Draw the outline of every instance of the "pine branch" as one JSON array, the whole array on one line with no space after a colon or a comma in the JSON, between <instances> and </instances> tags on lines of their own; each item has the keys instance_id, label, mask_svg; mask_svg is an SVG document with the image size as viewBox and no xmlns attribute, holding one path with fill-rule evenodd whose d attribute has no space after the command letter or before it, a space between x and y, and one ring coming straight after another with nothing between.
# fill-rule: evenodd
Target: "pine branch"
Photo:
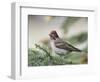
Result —
<instances>
[{"instance_id":1,"label":"pine branch","mask_svg":"<svg viewBox=\"0 0 100 82\"><path fill-rule=\"evenodd\" d=\"M52 58L51 54L50 56L50 52L49 52L45 49L43 48L39 45L35 44L36 48L38 48L43 51L47 54L48 54L48 55L50 58L51 60Z\"/></svg>"}]
</instances>

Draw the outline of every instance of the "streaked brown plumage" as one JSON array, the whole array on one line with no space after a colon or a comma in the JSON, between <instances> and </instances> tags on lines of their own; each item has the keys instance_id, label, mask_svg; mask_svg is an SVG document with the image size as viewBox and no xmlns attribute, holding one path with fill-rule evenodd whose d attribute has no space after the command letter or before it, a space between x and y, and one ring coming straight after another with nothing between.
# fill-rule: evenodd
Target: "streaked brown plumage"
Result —
<instances>
[{"instance_id":1,"label":"streaked brown plumage","mask_svg":"<svg viewBox=\"0 0 100 82\"><path fill-rule=\"evenodd\" d=\"M57 33L56 31L51 31L51 33L49 34L51 41L51 46L53 51L57 53L61 53L59 52L63 53L64 52L65 53L75 51L76 52L80 52L82 51L77 48L66 42L61 39L60 38Z\"/></svg>"}]
</instances>

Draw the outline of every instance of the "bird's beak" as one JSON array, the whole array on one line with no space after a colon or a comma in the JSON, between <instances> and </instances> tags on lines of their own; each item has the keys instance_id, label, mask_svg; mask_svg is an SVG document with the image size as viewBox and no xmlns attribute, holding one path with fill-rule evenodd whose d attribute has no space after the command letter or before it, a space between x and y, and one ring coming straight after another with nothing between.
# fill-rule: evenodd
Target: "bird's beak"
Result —
<instances>
[{"instance_id":1,"label":"bird's beak","mask_svg":"<svg viewBox=\"0 0 100 82\"><path fill-rule=\"evenodd\" d=\"M51 36L51 34L48 35Z\"/></svg>"}]
</instances>

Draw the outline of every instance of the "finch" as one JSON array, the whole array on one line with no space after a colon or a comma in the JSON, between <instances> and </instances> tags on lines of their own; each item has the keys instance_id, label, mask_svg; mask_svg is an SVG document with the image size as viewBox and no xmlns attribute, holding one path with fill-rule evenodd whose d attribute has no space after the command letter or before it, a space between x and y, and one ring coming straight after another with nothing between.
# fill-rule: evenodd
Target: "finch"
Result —
<instances>
[{"instance_id":1,"label":"finch","mask_svg":"<svg viewBox=\"0 0 100 82\"><path fill-rule=\"evenodd\" d=\"M81 52L83 51L73 46L67 42L63 41L59 36L55 30L54 30L52 31L51 31L49 35L50 37L50 42L52 50L53 51L57 54L65 54L71 52Z\"/></svg>"}]
</instances>

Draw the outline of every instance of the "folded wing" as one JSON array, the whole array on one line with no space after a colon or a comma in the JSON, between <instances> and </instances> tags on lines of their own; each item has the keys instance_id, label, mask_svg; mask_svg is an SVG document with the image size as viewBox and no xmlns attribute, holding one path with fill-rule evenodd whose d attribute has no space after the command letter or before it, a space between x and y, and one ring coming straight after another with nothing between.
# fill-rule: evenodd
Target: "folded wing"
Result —
<instances>
[{"instance_id":1,"label":"folded wing","mask_svg":"<svg viewBox=\"0 0 100 82\"><path fill-rule=\"evenodd\" d=\"M64 40L59 39L61 40L55 40L55 45L58 49L59 48L71 51L76 51L80 52L82 51L68 43L63 41Z\"/></svg>"}]
</instances>

